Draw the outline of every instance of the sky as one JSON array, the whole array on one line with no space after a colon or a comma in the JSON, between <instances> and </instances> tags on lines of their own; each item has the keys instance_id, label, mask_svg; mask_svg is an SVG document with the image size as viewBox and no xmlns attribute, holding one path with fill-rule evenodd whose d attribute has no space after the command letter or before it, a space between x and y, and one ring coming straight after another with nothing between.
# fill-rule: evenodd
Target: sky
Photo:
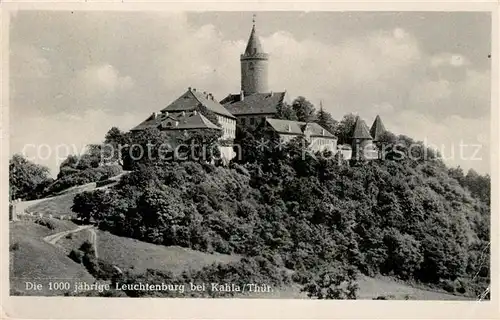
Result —
<instances>
[{"instance_id":1,"label":"sky","mask_svg":"<svg viewBox=\"0 0 500 320\"><path fill-rule=\"evenodd\" d=\"M113 126L128 130L167 105L191 87L212 93L219 100L240 90L240 75L239 56L244 50L252 25L252 12L165 12L17 11L10 19L10 110L10 153L22 153L35 162L48 166L53 174L57 174L59 164L68 153L80 153L86 144L102 142L107 131ZM472 12L257 12L256 25L264 50L269 53L269 84L272 91L286 91L289 101L303 95L318 108L320 103L339 121L346 113L357 113L370 126L376 115L380 115L387 129L396 134L404 134L438 148L448 164L485 173L490 172L490 149L491 31L490 13Z\"/></svg>"}]
</instances>

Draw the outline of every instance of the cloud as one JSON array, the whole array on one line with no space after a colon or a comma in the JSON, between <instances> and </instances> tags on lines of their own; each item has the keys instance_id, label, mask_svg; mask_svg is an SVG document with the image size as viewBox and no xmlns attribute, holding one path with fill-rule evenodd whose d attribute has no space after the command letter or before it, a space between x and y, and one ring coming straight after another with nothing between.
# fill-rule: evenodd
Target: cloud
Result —
<instances>
[{"instance_id":1,"label":"cloud","mask_svg":"<svg viewBox=\"0 0 500 320\"><path fill-rule=\"evenodd\" d=\"M89 95L96 94L123 94L123 91L131 89L133 87L134 83L133 79L129 76L121 76L118 70L110 64L101 64L103 65L90 66L78 72L74 83L75 91L84 92Z\"/></svg>"},{"instance_id":2,"label":"cloud","mask_svg":"<svg viewBox=\"0 0 500 320\"><path fill-rule=\"evenodd\" d=\"M49 77L51 70L51 63L43 55L42 49L36 47L28 44L22 44L16 45L11 50L15 51L17 56L16 59L13 59L10 67L11 74L18 79L26 80L39 79L44 79Z\"/></svg>"},{"instance_id":3,"label":"cloud","mask_svg":"<svg viewBox=\"0 0 500 320\"><path fill-rule=\"evenodd\" d=\"M10 147L13 153L21 153L33 161L49 167L53 176L57 175L60 162L66 158L68 154L78 154L84 151L87 145L93 143L99 143L103 141L105 133L113 126L118 126L123 130L127 130L137 124L138 119L141 119L142 114L137 114L125 113L121 115L112 115L100 110L87 110L80 115L66 114L61 113L56 116L43 116L29 117L23 120L22 126L11 125L10 137Z\"/></svg>"},{"instance_id":4,"label":"cloud","mask_svg":"<svg viewBox=\"0 0 500 320\"><path fill-rule=\"evenodd\" d=\"M416 111L410 110L405 111L390 115L382 118L387 128L395 132L407 135L417 140L425 142L427 145L440 151L446 163L452 166L459 165L466 170L473 168L481 172L489 172L490 160L490 143L489 139L490 127L490 119L486 117L475 119L466 118L454 115L438 120L434 119Z\"/></svg>"},{"instance_id":5,"label":"cloud","mask_svg":"<svg viewBox=\"0 0 500 320\"><path fill-rule=\"evenodd\" d=\"M337 45L329 45L316 41L306 40L298 41L288 32L278 32L264 39L264 46L271 54L270 68L272 69L270 80L271 86L279 88L286 87L289 91L298 93L307 90L311 91L302 94L308 96L316 96L321 92L327 97L342 91L345 86L356 87L360 89L366 86L374 87L384 85L383 81L390 81L402 73L407 72L409 67L420 59L420 50L415 40L401 29L372 32L365 36L354 38Z\"/></svg>"},{"instance_id":6,"label":"cloud","mask_svg":"<svg viewBox=\"0 0 500 320\"><path fill-rule=\"evenodd\" d=\"M461 67L469 65L470 63L467 58L460 54L446 53L441 53L431 57L431 59L430 63L432 67L439 67L446 66L457 67Z\"/></svg>"}]
</instances>

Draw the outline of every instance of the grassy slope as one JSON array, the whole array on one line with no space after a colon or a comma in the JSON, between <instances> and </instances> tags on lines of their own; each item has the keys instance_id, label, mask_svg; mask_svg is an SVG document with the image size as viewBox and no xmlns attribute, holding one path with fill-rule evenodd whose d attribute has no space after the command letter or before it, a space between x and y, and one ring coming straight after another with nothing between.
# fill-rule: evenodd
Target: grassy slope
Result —
<instances>
[{"instance_id":1,"label":"grassy slope","mask_svg":"<svg viewBox=\"0 0 500 320\"><path fill-rule=\"evenodd\" d=\"M365 276L361 276L358 283L360 288L358 292L358 299L372 299L380 296L384 296L391 299L404 299L407 297L411 300L471 300L470 298L449 294L449 293L427 290L416 288L407 284L393 280L388 277L379 277L373 278Z\"/></svg>"},{"instance_id":2,"label":"grassy slope","mask_svg":"<svg viewBox=\"0 0 500 320\"><path fill-rule=\"evenodd\" d=\"M76 214L71 209L73 204L73 200L76 194L74 193L70 193L61 195L49 198L44 201L38 202L38 203L27 208L27 212L32 212L37 214L42 213L46 216L50 214L54 217L65 215L67 217L71 216L76 218Z\"/></svg>"},{"instance_id":3,"label":"grassy slope","mask_svg":"<svg viewBox=\"0 0 500 320\"><path fill-rule=\"evenodd\" d=\"M11 294L18 295L62 295L63 291L50 291L48 287L48 281L69 281L72 286L75 281L85 281L89 283L93 283L94 279L85 269L83 266L77 264L67 257L61 250L54 246L45 242L42 238L46 236L60 231L72 229L75 225L68 221L57 223L56 229L52 230L34 223L34 222L27 220L14 222L10 224L10 246L16 245L17 249L10 251L10 258L11 270L10 274ZM43 284L43 291L38 291L26 290L26 281L35 281Z\"/></svg>"},{"instance_id":4,"label":"grassy slope","mask_svg":"<svg viewBox=\"0 0 500 320\"><path fill-rule=\"evenodd\" d=\"M226 263L239 260L240 256L235 256L219 254L210 254L176 246L165 246L148 243L129 238L116 236L108 232L97 230L97 246L99 258L117 266L124 271L128 270L135 273L142 273L149 269L154 269L176 273L180 273L189 268L196 269L200 269L205 266L214 263ZM72 249L79 248L84 241L89 239L89 230L84 230L74 234L69 238L62 238L58 243L67 254Z\"/></svg>"},{"instance_id":5,"label":"grassy slope","mask_svg":"<svg viewBox=\"0 0 500 320\"><path fill-rule=\"evenodd\" d=\"M396 300L403 300L407 299L412 300L472 300L469 298L450 294L443 292L439 292L415 288L409 285L395 281L387 277L380 277L374 278L365 276L361 276L358 282L359 287L357 300L371 300L381 296L383 296L387 299ZM307 299L307 294L300 292L300 285L294 285L290 287L285 288L269 293L257 293L251 294L246 297L253 298L276 298L299 299Z\"/></svg>"},{"instance_id":6,"label":"grassy slope","mask_svg":"<svg viewBox=\"0 0 500 320\"><path fill-rule=\"evenodd\" d=\"M189 268L196 269L200 269L205 266L214 263L226 263L239 260L240 256L235 256L219 254L210 254L176 246L172 246L168 247L160 245L155 245L129 238L121 237L116 236L107 232L98 231L97 237L98 241L98 249L99 257L107 260L115 264L120 268L129 269L139 273L146 271L147 268L162 270L167 270L175 273L179 273Z\"/></svg>"}]
</instances>

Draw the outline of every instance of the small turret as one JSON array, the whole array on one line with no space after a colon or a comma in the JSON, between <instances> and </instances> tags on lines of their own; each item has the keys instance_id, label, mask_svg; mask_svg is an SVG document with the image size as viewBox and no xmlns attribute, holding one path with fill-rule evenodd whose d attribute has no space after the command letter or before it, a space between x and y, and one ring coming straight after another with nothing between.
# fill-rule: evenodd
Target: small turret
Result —
<instances>
[{"instance_id":1,"label":"small turret","mask_svg":"<svg viewBox=\"0 0 500 320\"><path fill-rule=\"evenodd\" d=\"M352 159L361 160L365 160L371 158L370 154L372 147L372 137L366 124L358 115L351 135L352 141Z\"/></svg>"},{"instance_id":2,"label":"small turret","mask_svg":"<svg viewBox=\"0 0 500 320\"><path fill-rule=\"evenodd\" d=\"M374 143L375 142L378 142L380 138L386 131L385 127L383 124L381 119L379 115L377 115L374 121L370 130L370 133L373 138Z\"/></svg>"}]
</instances>

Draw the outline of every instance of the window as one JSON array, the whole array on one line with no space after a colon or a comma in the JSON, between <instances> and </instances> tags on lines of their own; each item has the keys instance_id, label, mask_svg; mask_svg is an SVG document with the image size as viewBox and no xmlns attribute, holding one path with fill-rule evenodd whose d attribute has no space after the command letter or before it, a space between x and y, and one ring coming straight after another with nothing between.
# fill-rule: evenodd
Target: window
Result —
<instances>
[{"instance_id":1,"label":"window","mask_svg":"<svg viewBox=\"0 0 500 320\"><path fill-rule=\"evenodd\" d=\"M242 125L245 125L245 121L246 123L245 118L241 118L241 121Z\"/></svg>"},{"instance_id":2,"label":"window","mask_svg":"<svg viewBox=\"0 0 500 320\"><path fill-rule=\"evenodd\" d=\"M253 125L255 124L255 120L252 116L250 119L250 124Z\"/></svg>"}]
</instances>

